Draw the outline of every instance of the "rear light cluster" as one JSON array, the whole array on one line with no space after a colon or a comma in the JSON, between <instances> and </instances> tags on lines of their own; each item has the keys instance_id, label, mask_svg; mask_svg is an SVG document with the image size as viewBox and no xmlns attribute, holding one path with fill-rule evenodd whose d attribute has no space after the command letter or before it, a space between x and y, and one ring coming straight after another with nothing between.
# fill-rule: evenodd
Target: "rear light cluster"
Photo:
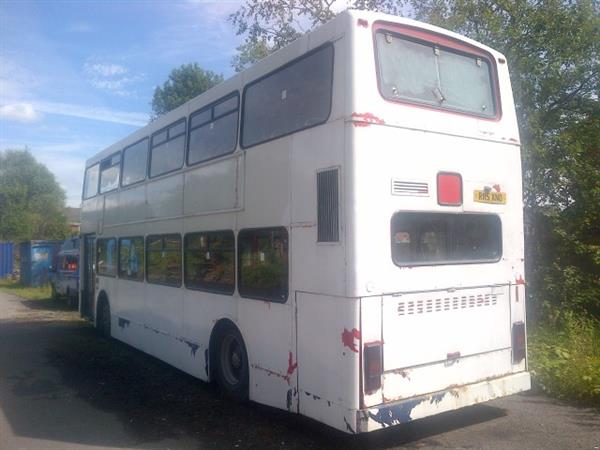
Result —
<instances>
[{"instance_id":1,"label":"rear light cluster","mask_svg":"<svg viewBox=\"0 0 600 450\"><path fill-rule=\"evenodd\" d=\"M461 206L463 201L462 188L462 178L460 174L454 173L441 172L437 174L437 192L438 204L444 206Z\"/></svg>"},{"instance_id":2,"label":"rear light cluster","mask_svg":"<svg viewBox=\"0 0 600 450\"><path fill-rule=\"evenodd\" d=\"M521 362L526 356L526 345L525 326L524 322L513 323L512 330L512 342L513 364L517 364Z\"/></svg>"},{"instance_id":3,"label":"rear light cluster","mask_svg":"<svg viewBox=\"0 0 600 450\"><path fill-rule=\"evenodd\" d=\"M383 370L382 351L382 343L371 343L364 345L364 350L363 354L364 360L364 372L365 376L364 385L364 389L367 394L373 393L381 388L381 378Z\"/></svg>"}]
</instances>

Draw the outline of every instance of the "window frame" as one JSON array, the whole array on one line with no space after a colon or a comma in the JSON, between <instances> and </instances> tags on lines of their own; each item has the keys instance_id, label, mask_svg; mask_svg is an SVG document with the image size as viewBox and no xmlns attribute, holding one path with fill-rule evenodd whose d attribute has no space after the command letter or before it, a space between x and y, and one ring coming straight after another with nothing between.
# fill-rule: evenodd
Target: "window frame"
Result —
<instances>
[{"instance_id":1,"label":"window frame","mask_svg":"<svg viewBox=\"0 0 600 450\"><path fill-rule=\"evenodd\" d=\"M401 268L412 267L430 267L437 266L460 265L485 264L491 264L498 263L502 258L504 250L503 227L502 220L499 213L481 212L453 212L431 211L418 211L412 210L410 211L397 211L392 214L390 221L390 232L389 236L390 242L389 246L391 259L394 265ZM425 214L427 215L438 214L442 216L480 216L493 217L497 220L499 231L498 235L499 239L498 245L499 253L495 259L473 259L457 260L435 261L429 261L421 262L417 261L401 263L396 260L394 254L394 219L399 214Z\"/></svg>"},{"instance_id":2,"label":"window frame","mask_svg":"<svg viewBox=\"0 0 600 450\"><path fill-rule=\"evenodd\" d=\"M130 281L141 282L143 283L145 281L146 273L146 248L145 239L143 235L138 235L136 236L124 236L118 238L117 263L117 272L119 279L122 279ZM142 266L144 271L141 279L121 275L121 242L125 239L130 239L128 240L138 239L142 240L143 253L142 258L143 259Z\"/></svg>"},{"instance_id":3,"label":"window frame","mask_svg":"<svg viewBox=\"0 0 600 450\"><path fill-rule=\"evenodd\" d=\"M149 139L149 144L147 162L147 169L146 178L149 179L157 178L174 172L180 170L184 167L186 158L187 138L188 120L188 116L184 116L150 134ZM164 144L182 135L184 136L183 151L183 158L179 167L152 176L151 174L153 150L154 148ZM168 129L185 121L185 131L173 137L169 137ZM154 146L152 141L154 137L164 131L167 131L167 139L163 142Z\"/></svg>"},{"instance_id":4,"label":"window frame","mask_svg":"<svg viewBox=\"0 0 600 450\"><path fill-rule=\"evenodd\" d=\"M246 149L267 143L305 130L311 128L322 125L328 122L332 111L334 91L335 63L335 47L333 42L328 41L277 68L246 84L243 89L241 110L240 115L240 119L239 144L242 149ZM244 115L246 104L246 97L248 89L269 77L276 74L326 48L330 47L332 52L331 67L331 82L329 88L330 95L328 112L326 117L323 121L313 124L264 140L248 145L244 144L243 140L245 124Z\"/></svg>"},{"instance_id":5,"label":"window frame","mask_svg":"<svg viewBox=\"0 0 600 450\"><path fill-rule=\"evenodd\" d=\"M102 276L114 278L117 278L118 270L118 251L117 240L114 236L109 238L97 238L95 243L96 251L95 261L96 269L95 271L98 276ZM115 246L116 254L115 256L116 260L114 265L115 269L115 273L113 274L104 273L100 272L100 264L98 263L99 255L99 250L100 248L99 241L109 241L111 240L115 241Z\"/></svg>"},{"instance_id":6,"label":"window frame","mask_svg":"<svg viewBox=\"0 0 600 450\"><path fill-rule=\"evenodd\" d=\"M378 91L382 99L390 103L399 104L445 113L452 114L494 122L500 121L502 117L502 99L500 93L498 71L496 60L492 54L481 48L460 40L429 30L420 29L409 25L393 23L382 21L378 21L373 24L372 30L373 50ZM436 47L449 52L472 58L476 57L486 60L489 66L489 74L491 85L491 90L495 116L488 116L448 107L435 106L406 99L390 98L385 95L381 88L381 78L377 42L377 34L382 31L388 32L398 38L432 47Z\"/></svg>"},{"instance_id":7,"label":"window frame","mask_svg":"<svg viewBox=\"0 0 600 450\"><path fill-rule=\"evenodd\" d=\"M153 234L145 236L144 246L145 268L145 279L146 283L151 284L172 287L181 288L183 284L183 262L184 264L183 255L183 242L182 238L181 233L162 233L160 234ZM179 254L180 256L180 265L181 267L179 284L160 283L160 282L151 281L147 278L149 273L148 269L149 259L150 261L149 254L151 253L148 249L148 242L151 238L155 238L160 237L162 242L161 243L161 247L164 247L164 240L165 236L179 236L180 246Z\"/></svg>"},{"instance_id":8,"label":"window frame","mask_svg":"<svg viewBox=\"0 0 600 450\"><path fill-rule=\"evenodd\" d=\"M87 200L95 197L100 194L100 161L98 161L90 166L85 168L84 175L84 180L82 192L82 200ZM98 166L98 177L95 194L87 197L85 196L86 190L86 177L88 170L96 166Z\"/></svg>"},{"instance_id":9,"label":"window frame","mask_svg":"<svg viewBox=\"0 0 600 450\"><path fill-rule=\"evenodd\" d=\"M105 194L112 192L119 189L121 180L122 160L122 154L121 150L119 150L106 157L99 161L100 166L99 169L99 176L98 195ZM107 160L111 159L118 154L119 156L119 167L118 176L119 178L115 188L105 191L101 192L102 185L101 185L103 169L102 170L102 163ZM117 165L113 164L107 168L111 168Z\"/></svg>"},{"instance_id":10,"label":"window frame","mask_svg":"<svg viewBox=\"0 0 600 450\"><path fill-rule=\"evenodd\" d=\"M150 150L150 136L146 136L129 145L122 150L121 161L120 186L122 188L132 186L143 182L147 179L149 170L149 163L148 165ZM140 180L127 184L123 184L124 177L123 179L124 162L126 151L131 148L135 146L144 140L148 140L146 148L146 164L144 172L144 177Z\"/></svg>"},{"instance_id":11,"label":"window frame","mask_svg":"<svg viewBox=\"0 0 600 450\"><path fill-rule=\"evenodd\" d=\"M235 90L206 105L188 115L188 119L186 148L185 153L185 162L186 166L190 167L229 155L233 153L237 150L240 133L239 131L240 127L242 106L239 91ZM191 132L206 125L235 112L237 117L235 131L235 136L233 149L225 153L206 159L190 163L189 161L191 136ZM215 116L214 107L232 98L237 98L237 107L225 113ZM194 116L197 116L207 111L210 111L210 120L197 125L192 128L192 121Z\"/></svg>"},{"instance_id":12,"label":"window frame","mask_svg":"<svg viewBox=\"0 0 600 450\"><path fill-rule=\"evenodd\" d=\"M224 229L220 230L214 230L185 233L183 240L183 282L186 289L230 296L234 295L237 284L237 249L235 232L230 229ZM234 280L230 291L220 290L201 287L189 286L187 282L188 266L186 262L186 257L188 250L187 245L188 237L211 234L215 234L218 233L230 233L233 240L233 245L232 249L233 257L233 272Z\"/></svg>"},{"instance_id":13,"label":"window frame","mask_svg":"<svg viewBox=\"0 0 600 450\"><path fill-rule=\"evenodd\" d=\"M273 226L269 227L257 227L240 229L237 234L236 247L236 263L237 267L236 274L236 282L238 293L241 298L264 301L283 304L287 303L290 296L290 234L288 228L284 226ZM285 231L287 242L286 254L287 260L287 267L286 290L285 297L282 299L275 299L271 297L259 295L248 295L242 293L243 289L241 288L243 279L241 275L242 265L240 260L242 253L240 250L240 237L244 232L263 231L274 231L277 230L281 230Z\"/></svg>"}]
</instances>

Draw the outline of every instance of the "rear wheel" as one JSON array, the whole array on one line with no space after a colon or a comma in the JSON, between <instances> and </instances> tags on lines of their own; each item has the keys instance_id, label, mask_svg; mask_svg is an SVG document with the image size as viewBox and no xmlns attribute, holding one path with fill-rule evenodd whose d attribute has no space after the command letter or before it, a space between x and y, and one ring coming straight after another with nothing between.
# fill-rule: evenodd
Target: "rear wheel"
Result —
<instances>
[{"instance_id":1,"label":"rear wheel","mask_svg":"<svg viewBox=\"0 0 600 450\"><path fill-rule=\"evenodd\" d=\"M109 303L106 297L101 297L98 305L96 322L96 326L100 334L106 338L110 338L111 334L111 325L110 308Z\"/></svg>"},{"instance_id":2,"label":"rear wheel","mask_svg":"<svg viewBox=\"0 0 600 450\"><path fill-rule=\"evenodd\" d=\"M247 352L241 335L238 329L232 325L225 325L220 329L216 346L216 356L215 360L217 381L222 391L226 396L238 401L244 401L248 399L249 372Z\"/></svg>"}]
</instances>

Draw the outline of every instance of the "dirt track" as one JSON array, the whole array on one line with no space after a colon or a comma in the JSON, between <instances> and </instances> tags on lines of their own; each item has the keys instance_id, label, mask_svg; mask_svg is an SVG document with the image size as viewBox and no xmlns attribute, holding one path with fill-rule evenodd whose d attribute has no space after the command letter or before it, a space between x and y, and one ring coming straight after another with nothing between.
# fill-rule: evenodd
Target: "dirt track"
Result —
<instances>
[{"instance_id":1,"label":"dirt track","mask_svg":"<svg viewBox=\"0 0 600 450\"><path fill-rule=\"evenodd\" d=\"M348 436L304 418L254 404L237 405L221 398L214 388L121 343L99 338L90 326L61 304L47 301L28 301L0 292L0 450L30 448L58 449L81 448L311 448L384 449L401 447L538 448L600 448L600 412L589 409L566 406L539 395L520 395L414 422L405 426L357 437Z\"/></svg>"}]
</instances>

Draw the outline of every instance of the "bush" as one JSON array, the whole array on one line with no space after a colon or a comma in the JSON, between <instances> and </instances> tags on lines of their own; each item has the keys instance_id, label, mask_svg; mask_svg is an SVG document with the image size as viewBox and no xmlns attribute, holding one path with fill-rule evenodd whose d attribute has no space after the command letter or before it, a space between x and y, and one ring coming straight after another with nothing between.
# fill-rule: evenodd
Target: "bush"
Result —
<instances>
[{"instance_id":1,"label":"bush","mask_svg":"<svg viewBox=\"0 0 600 450\"><path fill-rule=\"evenodd\" d=\"M600 323L597 319L586 316L576 315L571 312L555 313L553 318L538 326L529 336L530 368L534 378L541 388L551 396L584 404L600 406Z\"/></svg>"}]
</instances>

